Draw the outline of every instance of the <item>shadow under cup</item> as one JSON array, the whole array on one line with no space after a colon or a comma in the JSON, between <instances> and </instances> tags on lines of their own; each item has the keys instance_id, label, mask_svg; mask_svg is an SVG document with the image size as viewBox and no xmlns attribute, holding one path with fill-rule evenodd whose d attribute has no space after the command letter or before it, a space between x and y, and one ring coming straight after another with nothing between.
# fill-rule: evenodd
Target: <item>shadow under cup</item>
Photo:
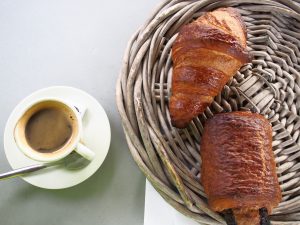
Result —
<instances>
[{"instance_id":1,"label":"shadow under cup","mask_svg":"<svg viewBox=\"0 0 300 225\"><path fill-rule=\"evenodd\" d=\"M40 161L55 161L63 158L71 152L76 147L80 134L80 126L78 117L72 108L62 102L54 100L45 100L36 103L27 109L20 118L17 123L14 130L14 138L20 150L30 158ZM46 143L49 148L47 149L42 146ZM30 132L33 132L35 136L30 137ZM55 145L58 141L62 141L60 145ZM51 142L53 142L53 145L51 149ZM33 140L34 137L38 140ZM41 147L38 147L40 143Z\"/></svg>"}]
</instances>

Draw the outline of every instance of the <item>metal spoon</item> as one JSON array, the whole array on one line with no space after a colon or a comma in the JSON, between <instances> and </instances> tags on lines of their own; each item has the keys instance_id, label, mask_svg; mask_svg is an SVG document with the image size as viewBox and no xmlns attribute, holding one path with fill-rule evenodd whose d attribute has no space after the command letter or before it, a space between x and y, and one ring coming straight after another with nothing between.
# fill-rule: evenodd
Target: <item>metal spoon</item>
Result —
<instances>
[{"instance_id":1,"label":"metal spoon","mask_svg":"<svg viewBox=\"0 0 300 225\"><path fill-rule=\"evenodd\" d=\"M54 166L62 166L67 169L72 170L76 170L81 169L86 166L91 162L78 154L75 151L73 152L63 159L56 162L50 163L37 164L37 165L28 166L10 171L5 173L0 174L0 180L2 180L17 177L41 170L47 168Z\"/></svg>"}]
</instances>

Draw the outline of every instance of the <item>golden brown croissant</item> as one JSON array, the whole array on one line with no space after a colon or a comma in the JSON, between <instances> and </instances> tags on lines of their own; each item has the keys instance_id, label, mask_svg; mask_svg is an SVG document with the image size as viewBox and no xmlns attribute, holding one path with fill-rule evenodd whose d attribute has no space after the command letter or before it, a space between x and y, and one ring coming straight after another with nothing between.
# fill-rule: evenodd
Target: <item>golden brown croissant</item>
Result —
<instances>
[{"instance_id":1,"label":"golden brown croissant","mask_svg":"<svg viewBox=\"0 0 300 225\"><path fill-rule=\"evenodd\" d=\"M218 114L214 117L206 122L201 145L202 169L201 178L204 189L208 197L208 201L212 210L220 212L231 209L238 225L260 225L260 214L264 208L269 214L273 208L276 207L281 200L281 193L276 172L276 167L272 147L272 129L267 119L260 115L249 112L234 112Z\"/></svg>"},{"instance_id":2,"label":"golden brown croissant","mask_svg":"<svg viewBox=\"0 0 300 225\"><path fill-rule=\"evenodd\" d=\"M183 128L195 117L204 112L207 106L211 104L214 98L222 89L228 81L238 70L242 65L250 61L249 55L246 49L246 28L238 12L231 8L222 8L209 12L200 17L195 21L183 27L180 31L172 47L173 72L172 85L172 94L170 100L169 106L172 124L179 128Z\"/></svg>"}]
</instances>

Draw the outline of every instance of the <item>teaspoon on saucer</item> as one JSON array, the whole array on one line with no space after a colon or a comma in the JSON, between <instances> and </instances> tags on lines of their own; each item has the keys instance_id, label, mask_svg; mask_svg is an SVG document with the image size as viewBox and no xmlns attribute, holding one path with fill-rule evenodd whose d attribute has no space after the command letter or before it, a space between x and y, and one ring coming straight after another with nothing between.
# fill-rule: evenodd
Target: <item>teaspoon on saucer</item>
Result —
<instances>
[{"instance_id":1,"label":"teaspoon on saucer","mask_svg":"<svg viewBox=\"0 0 300 225\"><path fill-rule=\"evenodd\" d=\"M56 162L50 163L45 163L29 166L24 167L7 172L0 174L0 180L8 179L25 175L47 168L55 166L62 166L67 169L72 170L77 170L81 169L86 166L91 162L75 152L73 152L63 159Z\"/></svg>"}]
</instances>

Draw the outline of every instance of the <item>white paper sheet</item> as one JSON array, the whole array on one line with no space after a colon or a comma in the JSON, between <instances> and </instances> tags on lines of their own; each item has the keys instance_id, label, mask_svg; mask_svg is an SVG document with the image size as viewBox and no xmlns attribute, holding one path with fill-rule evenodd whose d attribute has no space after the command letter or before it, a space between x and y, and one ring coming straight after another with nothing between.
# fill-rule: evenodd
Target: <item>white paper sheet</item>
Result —
<instances>
[{"instance_id":1,"label":"white paper sheet","mask_svg":"<svg viewBox=\"0 0 300 225\"><path fill-rule=\"evenodd\" d=\"M145 207L144 221L144 225L198 225L200 224L187 217L178 212L164 200L148 181L146 181Z\"/></svg>"}]
</instances>

